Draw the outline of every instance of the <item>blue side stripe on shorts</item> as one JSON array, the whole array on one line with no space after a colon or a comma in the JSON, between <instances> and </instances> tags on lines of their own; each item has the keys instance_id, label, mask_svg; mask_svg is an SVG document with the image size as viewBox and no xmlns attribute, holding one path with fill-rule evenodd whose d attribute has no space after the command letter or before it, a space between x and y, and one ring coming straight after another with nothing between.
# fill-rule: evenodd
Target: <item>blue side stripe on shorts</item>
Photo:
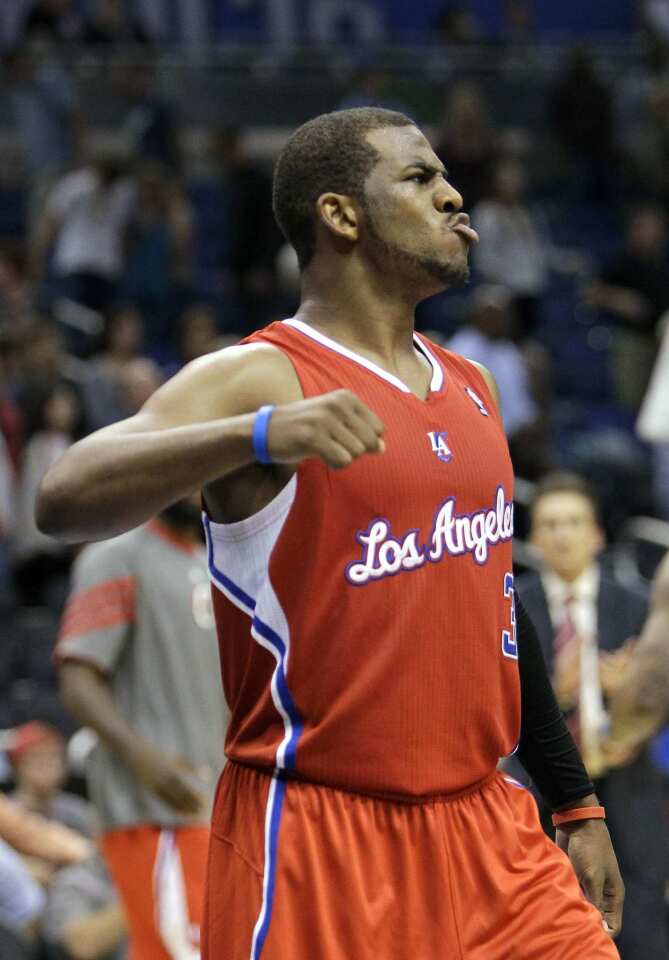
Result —
<instances>
[{"instance_id":1,"label":"blue side stripe on shorts","mask_svg":"<svg viewBox=\"0 0 669 960\"><path fill-rule=\"evenodd\" d=\"M269 828L268 861L265 866L267 878L263 901L263 906L255 928L252 946L251 960L260 960L271 921L273 906L276 876L278 838L285 794L286 782L278 778L274 782L274 794L272 798L272 808L269 814Z\"/></svg>"}]
</instances>

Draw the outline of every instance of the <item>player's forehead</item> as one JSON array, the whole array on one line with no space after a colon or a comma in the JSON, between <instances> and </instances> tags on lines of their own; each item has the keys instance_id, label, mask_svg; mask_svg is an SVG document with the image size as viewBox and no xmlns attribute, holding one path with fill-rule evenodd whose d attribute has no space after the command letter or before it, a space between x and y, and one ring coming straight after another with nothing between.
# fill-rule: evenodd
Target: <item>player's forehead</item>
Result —
<instances>
[{"instance_id":1,"label":"player's forehead","mask_svg":"<svg viewBox=\"0 0 669 960\"><path fill-rule=\"evenodd\" d=\"M383 127L370 131L366 135L366 140L379 153L379 161L375 169L382 173L389 174L398 173L414 164L420 164L443 171L443 165L433 150L428 140L419 128L412 124L398 127L394 126Z\"/></svg>"}]
</instances>

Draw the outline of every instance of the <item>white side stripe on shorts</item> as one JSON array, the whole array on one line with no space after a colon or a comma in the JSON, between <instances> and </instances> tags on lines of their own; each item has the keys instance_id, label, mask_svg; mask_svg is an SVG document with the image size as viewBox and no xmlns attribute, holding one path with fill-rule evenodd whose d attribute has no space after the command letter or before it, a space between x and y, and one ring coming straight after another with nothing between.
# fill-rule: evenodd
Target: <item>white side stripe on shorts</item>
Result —
<instances>
[{"instance_id":1,"label":"white side stripe on shorts","mask_svg":"<svg viewBox=\"0 0 669 960\"><path fill-rule=\"evenodd\" d=\"M173 830L165 829L160 834L153 874L153 879L156 928L165 948L173 960L200 960L199 941L199 930L191 925L189 916L186 889L181 858Z\"/></svg>"}]
</instances>

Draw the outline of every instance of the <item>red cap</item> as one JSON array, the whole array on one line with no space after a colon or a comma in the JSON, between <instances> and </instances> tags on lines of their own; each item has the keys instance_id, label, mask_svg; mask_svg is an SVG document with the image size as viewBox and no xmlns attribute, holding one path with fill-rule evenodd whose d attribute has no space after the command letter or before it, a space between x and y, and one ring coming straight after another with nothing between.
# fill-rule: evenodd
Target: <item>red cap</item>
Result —
<instances>
[{"instance_id":1,"label":"red cap","mask_svg":"<svg viewBox=\"0 0 669 960\"><path fill-rule=\"evenodd\" d=\"M65 740L56 728L38 721L34 721L22 725L13 729L8 737L9 743L5 753L14 765L27 751L34 747L49 743L56 743L62 746Z\"/></svg>"}]
</instances>

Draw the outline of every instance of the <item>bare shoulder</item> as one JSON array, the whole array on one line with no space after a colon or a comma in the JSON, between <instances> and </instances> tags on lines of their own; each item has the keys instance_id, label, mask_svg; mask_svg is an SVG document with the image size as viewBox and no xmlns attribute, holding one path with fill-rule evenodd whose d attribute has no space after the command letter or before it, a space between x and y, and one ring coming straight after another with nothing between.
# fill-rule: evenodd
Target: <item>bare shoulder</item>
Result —
<instances>
[{"instance_id":1,"label":"bare shoulder","mask_svg":"<svg viewBox=\"0 0 669 960\"><path fill-rule=\"evenodd\" d=\"M483 377L491 393L496 405L498 411L501 413L501 404L499 390L495 379L492 373L482 364L476 361L466 358L469 363L476 368Z\"/></svg>"},{"instance_id":2,"label":"bare shoulder","mask_svg":"<svg viewBox=\"0 0 669 960\"><path fill-rule=\"evenodd\" d=\"M264 404L281 404L300 401L303 397L301 386L293 365L286 355L270 344L256 343L232 346L197 359L186 366L154 393L139 413L133 418L135 431L144 423L144 429L158 429L162 426L174 427L209 421L251 412ZM122 433L123 424L118 425Z\"/></svg>"}]
</instances>

